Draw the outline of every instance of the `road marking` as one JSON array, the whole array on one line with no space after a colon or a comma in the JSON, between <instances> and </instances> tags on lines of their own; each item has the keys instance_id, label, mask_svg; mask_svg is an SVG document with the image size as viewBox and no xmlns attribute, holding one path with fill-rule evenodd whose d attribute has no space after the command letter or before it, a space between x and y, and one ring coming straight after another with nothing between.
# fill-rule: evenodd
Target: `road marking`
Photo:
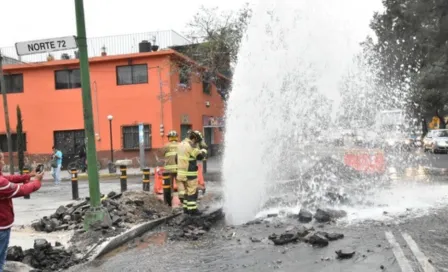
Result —
<instances>
[{"instance_id":1,"label":"road marking","mask_svg":"<svg viewBox=\"0 0 448 272\"><path fill-rule=\"evenodd\" d=\"M434 272L436 271L433 266L429 262L427 257L420 250L417 244L416 243L409 234L405 233L402 233L402 235L405 240L409 246L411 250L422 267L424 272Z\"/></svg>"},{"instance_id":2,"label":"road marking","mask_svg":"<svg viewBox=\"0 0 448 272\"><path fill-rule=\"evenodd\" d=\"M395 238L391 232L387 231L386 230L385 235L392 247L392 250L395 256L400 267L402 272L414 272L404 254L400 246L395 239Z\"/></svg>"}]
</instances>

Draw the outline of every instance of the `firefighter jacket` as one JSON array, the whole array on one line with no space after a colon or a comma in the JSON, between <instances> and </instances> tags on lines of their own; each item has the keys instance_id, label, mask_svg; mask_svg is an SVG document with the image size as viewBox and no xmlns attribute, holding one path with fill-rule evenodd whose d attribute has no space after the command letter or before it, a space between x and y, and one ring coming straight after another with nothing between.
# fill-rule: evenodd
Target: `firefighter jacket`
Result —
<instances>
[{"instance_id":1,"label":"firefighter jacket","mask_svg":"<svg viewBox=\"0 0 448 272\"><path fill-rule=\"evenodd\" d=\"M180 144L176 141L174 141L167 143L163 148L163 153L165 160L165 164L164 168L166 172L172 173L176 173L177 171L177 152L178 144Z\"/></svg>"},{"instance_id":2,"label":"firefighter jacket","mask_svg":"<svg viewBox=\"0 0 448 272\"><path fill-rule=\"evenodd\" d=\"M195 147L192 141L187 138L178 144L177 155L177 162L178 160L177 167L177 180L192 180L198 178L198 171L197 160L203 160L204 155L199 148Z\"/></svg>"}]
</instances>

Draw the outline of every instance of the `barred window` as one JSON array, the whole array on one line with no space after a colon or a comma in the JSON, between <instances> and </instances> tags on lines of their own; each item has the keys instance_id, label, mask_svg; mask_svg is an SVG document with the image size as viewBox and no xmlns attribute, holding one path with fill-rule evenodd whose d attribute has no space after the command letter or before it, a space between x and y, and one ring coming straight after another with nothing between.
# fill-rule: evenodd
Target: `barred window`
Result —
<instances>
[{"instance_id":1,"label":"barred window","mask_svg":"<svg viewBox=\"0 0 448 272\"><path fill-rule=\"evenodd\" d=\"M139 148L139 127L138 125L134 125L132 126L123 126L122 129L122 145L124 150L138 150ZM151 148L151 142L152 138L151 133L151 126L147 124L143 126L143 138L145 150Z\"/></svg>"},{"instance_id":2,"label":"barred window","mask_svg":"<svg viewBox=\"0 0 448 272\"><path fill-rule=\"evenodd\" d=\"M3 152L7 152L8 150L7 134L0 134L0 148ZM13 133L11 133L12 143L12 152L17 152L18 150L17 134ZM25 152L27 148L26 133L23 133L24 149Z\"/></svg>"}]
</instances>

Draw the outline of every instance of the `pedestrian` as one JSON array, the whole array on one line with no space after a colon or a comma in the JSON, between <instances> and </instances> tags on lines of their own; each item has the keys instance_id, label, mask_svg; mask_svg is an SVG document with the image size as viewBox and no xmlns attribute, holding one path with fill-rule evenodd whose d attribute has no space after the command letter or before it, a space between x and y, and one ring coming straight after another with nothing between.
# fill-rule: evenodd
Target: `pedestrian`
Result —
<instances>
[{"instance_id":1,"label":"pedestrian","mask_svg":"<svg viewBox=\"0 0 448 272\"><path fill-rule=\"evenodd\" d=\"M55 147L53 145L53 151L51 167L52 167L52 174L54 181L56 185L59 185L61 180L60 179L60 175L62 164L62 160L63 156L62 152Z\"/></svg>"},{"instance_id":2,"label":"pedestrian","mask_svg":"<svg viewBox=\"0 0 448 272\"><path fill-rule=\"evenodd\" d=\"M197 148L203 139L201 133L198 131L190 131L187 133L188 137L178 144L177 155L177 166L178 170L176 179L179 193L185 187L185 193L183 204L184 213L191 215L200 215L197 205L197 200L198 196L197 192L198 188L198 171L197 160L202 160L207 154L207 150Z\"/></svg>"},{"instance_id":3,"label":"pedestrian","mask_svg":"<svg viewBox=\"0 0 448 272\"><path fill-rule=\"evenodd\" d=\"M1 170L5 164L3 154L0 150L0 272L2 272L6 259L7 251L9 243L11 228L14 221L14 215L12 198L21 197L32 193L40 189L43 176L43 173L37 173L33 170L30 174L3 176ZM32 182L31 177L36 177Z\"/></svg>"}]
</instances>

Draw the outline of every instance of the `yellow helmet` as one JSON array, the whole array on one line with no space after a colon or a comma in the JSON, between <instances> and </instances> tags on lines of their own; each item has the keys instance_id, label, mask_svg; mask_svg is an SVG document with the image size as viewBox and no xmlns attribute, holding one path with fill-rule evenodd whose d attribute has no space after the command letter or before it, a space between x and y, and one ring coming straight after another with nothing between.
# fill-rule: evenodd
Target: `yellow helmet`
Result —
<instances>
[{"instance_id":1,"label":"yellow helmet","mask_svg":"<svg viewBox=\"0 0 448 272\"><path fill-rule=\"evenodd\" d=\"M173 140L177 140L178 136L177 132L175 130L171 130L168 134L167 136L170 141Z\"/></svg>"}]
</instances>

